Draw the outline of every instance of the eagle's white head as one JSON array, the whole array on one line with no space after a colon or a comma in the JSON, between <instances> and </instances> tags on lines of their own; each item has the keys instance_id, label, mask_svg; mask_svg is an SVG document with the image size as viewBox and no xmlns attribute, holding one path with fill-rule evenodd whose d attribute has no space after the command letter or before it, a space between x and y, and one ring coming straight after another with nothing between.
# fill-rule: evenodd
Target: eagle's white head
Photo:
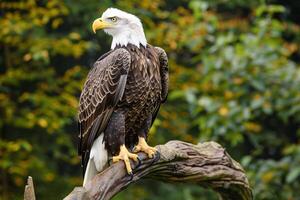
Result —
<instances>
[{"instance_id":1,"label":"eagle's white head","mask_svg":"<svg viewBox=\"0 0 300 200\"><path fill-rule=\"evenodd\" d=\"M104 31L113 37L112 43L110 48L113 49L118 45L122 46L126 46L130 44L136 45L138 48L141 45L146 46L147 43L142 24L139 18L129 13L120 10L115 8L108 8L102 15L102 17L95 20L92 26L94 32L99 29L104 29Z\"/></svg>"}]
</instances>

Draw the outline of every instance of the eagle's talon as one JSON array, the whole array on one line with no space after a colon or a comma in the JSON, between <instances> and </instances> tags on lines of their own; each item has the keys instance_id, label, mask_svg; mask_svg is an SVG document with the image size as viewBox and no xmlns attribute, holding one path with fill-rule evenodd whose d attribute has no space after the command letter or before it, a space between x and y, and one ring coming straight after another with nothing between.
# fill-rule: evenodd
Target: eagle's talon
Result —
<instances>
[{"instance_id":1,"label":"eagle's talon","mask_svg":"<svg viewBox=\"0 0 300 200\"><path fill-rule=\"evenodd\" d=\"M135 161L136 163L139 160L138 155L134 154L129 152L125 146L126 145L122 145L120 148L120 152L118 156L112 156L114 157L112 159L113 163L117 162L121 160L123 160L126 168L127 172L129 175L132 174L132 169L130 164L130 160L128 159L131 159Z\"/></svg>"},{"instance_id":2,"label":"eagle's talon","mask_svg":"<svg viewBox=\"0 0 300 200\"><path fill-rule=\"evenodd\" d=\"M158 151L157 150L154 156L154 161L158 161L160 158L160 152Z\"/></svg>"},{"instance_id":3,"label":"eagle's talon","mask_svg":"<svg viewBox=\"0 0 300 200\"><path fill-rule=\"evenodd\" d=\"M134 176L133 177L133 172L131 172L127 174L130 176L129 182L130 181L132 180Z\"/></svg>"},{"instance_id":4,"label":"eagle's talon","mask_svg":"<svg viewBox=\"0 0 300 200\"><path fill-rule=\"evenodd\" d=\"M157 150L156 152L150 165L151 165L159 160L160 160L160 154Z\"/></svg>"},{"instance_id":5,"label":"eagle's talon","mask_svg":"<svg viewBox=\"0 0 300 200\"><path fill-rule=\"evenodd\" d=\"M138 162L138 163L136 167L137 168L141 166L142 162L142 160L138 157L137 156Z\"/></svg>"},{"instance_id":6,"label":"eagle's talon","mask_svg":"<svg viewBox=\"0 0 300 200\"><path fill-rule=\"evenodd\" d=\"M153 158L157 150L155 149L157 148L151 147L147 144L145 139L143 137L139 137L139 140L137 145L135 146L134 151L135 153L143 151L141 152L143 152L147 154L148 158Z\"/></svg>"},{"instance_id":7,"label":"eagle's talon","mask_svg":"<svg viewBox=\"0 0 300 200\"><path fill-rule=\"evenodd\" d=\"M109 165L110 167L113 162L113 158L111 157L109 157L108 160L107 164L108 162L108 167Z\"/></svg>"},{"instance_id":8,"label":"eagle's talon","mask_svg":"<svg viewBox=\"0 0 300 200\"><path fill-rule=\"evenodd\" d=\"M150 149L149 149L147 153L149 158L154 158L156 150Z\"/></svg>"}]
</instances>

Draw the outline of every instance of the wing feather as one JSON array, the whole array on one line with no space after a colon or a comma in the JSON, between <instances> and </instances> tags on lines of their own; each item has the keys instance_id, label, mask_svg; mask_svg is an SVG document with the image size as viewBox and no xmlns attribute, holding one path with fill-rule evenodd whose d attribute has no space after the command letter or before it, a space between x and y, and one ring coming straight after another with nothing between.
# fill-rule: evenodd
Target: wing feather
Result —
<instances>
[{"instance_id":1,"label":"wing feather","mask_svg":"<svg viewBox=\"0 0 300 200\"><path fill-rule=\"evenodd\" d=\"M79 102L78 125L79 123L80 141L78 148L78 152L82 157L82 163L85 170L88 159L90 150L95 139L103 132L107 125L113 111L114 111L115 107L123 95L126 83L131 58L129 53L126 49L120 48L106 54L98 59L89 73L81 94Z\"/></svg>"},{"instance_id":2,"label":"wing feather","mask_svg":"<svg viewBox=\"0 0 300 200\"><path fill-rule=\"evenodd\" d=\"M155 49L157 52L159 56L160 67L161 85L161 103L164 103L166 101L168 94L169 75L168 68L168 58L166 53L163 49L159 47L155 47ZM157 104L154 111L152 115L152 120L151 125L153 124L157 116L158 112L160 108L160 103L158 104Z\"/></svg>"},{"instance_id":3,"label":"wing feather","mask_svg":"<svg viewBox=\"0 0 300 200\"><path fill-rule=\"evenodd\" d=\"M160 66L161 84L162 85L161 100L162 103L166 101L168 94L169 77L168 62L168 58L166 53L163 49L159 47L155 47L155 48L157 51L159 56Z\"/></svg>"}]
</instances>

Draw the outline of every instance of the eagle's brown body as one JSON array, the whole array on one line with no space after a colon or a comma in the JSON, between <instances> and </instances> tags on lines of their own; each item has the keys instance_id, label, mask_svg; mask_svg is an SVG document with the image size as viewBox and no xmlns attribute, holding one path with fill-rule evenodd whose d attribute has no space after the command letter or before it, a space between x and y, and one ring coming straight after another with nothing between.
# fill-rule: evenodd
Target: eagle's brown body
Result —
<instances>
[{"instance_id":1,"label":"eagle's brown body","mask_svg":"<svg viewBox=\"0 0 300 200\"><path fill-rule=\"evenodd\" d=\"M158 112L161 103L166 99L168 90L168 74L167 57L164 51L160 48L153 47L150 45L138 47L130 44L125 47L117 47L98 59L93 68L89 74L80 98L79 120L80 136L81 140L79 148L79 153L82 157L84 169L88 160L90 151L94 141L100 134L104 134L104 143L109 155L112 156L119 154L119 149L122 144L126 144L127 148L132 148L138 142L138 136L146 138L149 130Z\"/></svg>"}]
</instances>

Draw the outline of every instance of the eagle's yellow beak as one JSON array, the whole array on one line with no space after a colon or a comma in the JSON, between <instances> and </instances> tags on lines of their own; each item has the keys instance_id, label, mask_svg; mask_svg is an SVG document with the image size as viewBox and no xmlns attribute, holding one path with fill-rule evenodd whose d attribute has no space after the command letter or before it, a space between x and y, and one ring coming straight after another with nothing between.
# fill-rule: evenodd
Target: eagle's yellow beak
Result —
<instances>
[{"instance_id":1,"label":"eagle's yellow beak","mask_svg":"<svg viewBox=\"0 0 300 200\"><path fill-rule=\"evenodd\" d=\"M103 20L102 18L99 18L95 20L94 21L92 25L93 32L94 32L95 34L98 29L102 29L113 26L111 24L104 21Z\"/></svg>"}]
</instances>

